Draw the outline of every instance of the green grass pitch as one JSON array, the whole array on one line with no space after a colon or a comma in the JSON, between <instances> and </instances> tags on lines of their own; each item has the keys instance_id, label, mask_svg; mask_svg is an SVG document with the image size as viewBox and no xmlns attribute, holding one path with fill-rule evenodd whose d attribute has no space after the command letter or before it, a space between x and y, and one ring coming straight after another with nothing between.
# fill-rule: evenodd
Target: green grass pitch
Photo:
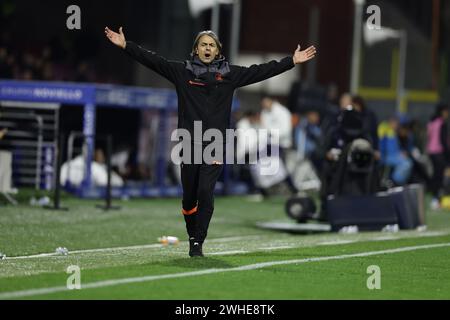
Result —
<instances>
[{"instance_id":1,"label":"green grass pitch","mask_svg":"<svg viewBox=\"0 0 450 320\"><path fill-rule=\"evenodd\" d=\"M0 251L8 257L0 261L0 299L259 299L450 299L450 212L443 210L427 212L427 231L401 231L396 233L366 232L354 234L323 233L311 234L293 234L264 230L256 227L256 222L273 221L290 221L284 214L284 197L278 197L259 203L251 202L245 197L216 197L215 211L204 247L205 258L189 258L187 254L188 247L184 221L180 212L180 199L136 199L114 202L122 206L121 210L104 212L94 206L102 201L82 200L66 196L62 201L63 206L69 207L69 211L54 211L25 205L0 207ZM68 290L66 286L68 277L67 268L72 265L80 266L81 290ZM367 267L376 265L380 271L380 289L369 290L367 284L370 274ZM176 236L181 240L178 245L161 246L156 238L164 235ZM67 247L69 255L54 255L56 247Z\"/></svg>"}]
</instances>

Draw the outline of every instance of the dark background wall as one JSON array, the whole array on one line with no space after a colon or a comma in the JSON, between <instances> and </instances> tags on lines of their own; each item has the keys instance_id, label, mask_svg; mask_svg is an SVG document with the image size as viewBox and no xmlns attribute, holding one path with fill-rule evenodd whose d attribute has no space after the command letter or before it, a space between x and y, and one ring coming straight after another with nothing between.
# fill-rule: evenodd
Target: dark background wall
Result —
<instances>
[{"instance_id":1,"label":"dark background wall","mask_svg":"<svg viewBox=\"0 0 450 320\"><path fill-rule=\"evenodd\" d=\"M240 47L242 51L279 52L293 52L298 42L305 47L311 44L317 45L319 53L317 57L317 82L327 84L331 82L336 82L342 91L348 90L350 70L350 61L353 29L353 5L351 0L330 1L322 0L311 0L301 1L295 0L271 1L245 0L243 4L243 11ZM319 10L319 44L311 43L309 37L309 23L310 11L315 5Z\"/></svg>"},{"instance_id":2,"label":"dark background wall","mask_svg":"<svg viewBox=\"0 0 450 320\"><path fill-rule=\"evenodd\" d=\"M187 0L161 0L116 2L106 1L72 0L50 1L2 0L2 6L10 7L10 13L1 20L2 29L8 31L10 39L19 47L33 49L43 43L59 41L62 48L61 54L70 62L74 63L81 58L95 60L95 68L102 74L112 74L111 78L106 75L103 80L110 83L112 78L127 84L135 83L134 65L126 59L105 40L102 29L107 25L115 30L123 26L127 38L143 44L171 59L187 59L193 38L198 31L210 28L210 12L207 11L197 18L191 18ZM320 36L317 76L319 82L327 83L333 81L345 90L348 84L352 31L352 0L335 1L313 0L304 1L292 0L275 1L245 0L242 3L242 13L240 50L244 52L292 52L299 42L305 47L311 43L308 38L309 30L309 15L312 7L317 6L320 11ZM66 27L66 8L72 4L80 5L82 13L82 29L78 31L69 31ZM227 50L229 46L229 31L233 22L231 18L231 8L222 5L221 26L220 36Z\"/></svg>"},{"instance_id":3,"label":"dark background wall","mask_svg":"<svg viewBox=\"0 0 450 320\"><path fill-rule=\"evenodd\" d=\"M133 0L125 2L114 2L103 0L45 0L39 1L17 0L1 0L0 5L0 45L7 39L20 49L33 50L46 43L57 43L60 48L57 58L62 59L74 65L81 60L92 61L92 66L99 75L99 82L152 86L170 86L153 73L145 72L108 43L103 34L105 24L116 30L123 25L127 37L152 49L171 59L187 59L194 36L198 31L210 28L210 9L196 18L191 17L187 0ZM240 49L242 53L264 53L268 52L291 53L299 42L305 47L313 42L310 38L310 17L313 7L319 10L318 41L314 41L319 51L316 61L316 79L319 84L337 83L340 92L348 90L353 29L353 0L332 1L328 0L242 0L240 39ZM395 10L413 27L414 34L421 35L425 42L429 41L431 29L431 0L409 0L395 1L381 0L367 2L383 4L383 19ZM441 29L440 42L442 69L442 84L446 87L449 72L448 21L450 2L441 0ZM80 5L82 12L82 31L69 31L66 27L66 7L72 4ZM230 30L232 23L230 6L222 5L220 35L228 55ZM421 55L418 50L412 49L409 56L410 67L416 66ZM424 87L422 82L409 84L414 88ZM301 76L308 76L309 68L303 68ZM421 78L413 73L408 80ZM427 80L425 88L432 80ZM375 49L371 51L379 56ZM401 20L393 18L393 22ZM424 75L419 69L418 74Z\"/></svg>"}]
</instances>

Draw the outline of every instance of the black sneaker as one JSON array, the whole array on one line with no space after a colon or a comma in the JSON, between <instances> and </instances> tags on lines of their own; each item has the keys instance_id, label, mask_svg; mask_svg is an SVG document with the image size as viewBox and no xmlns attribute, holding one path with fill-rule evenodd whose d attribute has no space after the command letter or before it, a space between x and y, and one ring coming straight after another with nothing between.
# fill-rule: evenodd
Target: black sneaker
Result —
<instances>
[{"instance_id":1,"label":"black sneaker","mask_svg":"<svg viewBox=\"0 0 450 320\"><path fill-rule=\"evenodd\" d=\"M190 246L189 251L189 256L192 257L203 257L202 248L202 243L194 240L196 239L190 237L189 242Z\"/></svg>"}]
</instances>

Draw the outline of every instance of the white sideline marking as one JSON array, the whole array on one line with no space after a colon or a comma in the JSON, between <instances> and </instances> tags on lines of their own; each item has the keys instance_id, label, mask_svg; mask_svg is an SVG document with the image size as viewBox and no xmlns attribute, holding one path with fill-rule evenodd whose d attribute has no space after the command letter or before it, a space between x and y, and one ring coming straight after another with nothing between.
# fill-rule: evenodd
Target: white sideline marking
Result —
<instances>
[{"instance_id":1,"label":"white sideline marking","mask_svg":"<svg viewBox=\"0 0 450 320\"><path fill-rule=\"evenodd\" d=\"M272 247L261 247L257 249L260 250L266 250L268 251L271 250L286 249L297 248L294 246L276 246Z\"/></svg>"},{"instance_id":2,"label":"white sideline marking","mask_svg":"<svg viewBox=\"0 0 450 320\"><path fill-rule=\"evenodd\" d=\"M389 240L393 240L397 239L396 237L392 236L380 236L382 237L377 237L373 239L376 241L382 241Z\"/></svg>"},{"instance_id":3,"label":"white sideline marking","mask_svg":"<svg viewBox=\"0 0 450 320\"><path fill-rule=\"evenodd\" d=\"M190 272L185 272L179 273L148 276L108 280L104 281L93 282L82 285L82 289L100 288L124 284L146 282L164 279L179 278L226 272L245 271L258 269L280 265L301 264L309 262L313 262L348 259L351 258L365 257L384 254L388 254L434 248L449 247L450 243L440 243L434 244L417 246L403 247L392 249L366 252L334 256L308 258L291 260L277 261L272 261L254 264L231 268L216 268ZM36 295L49 294L59 292L70 291L63 285L58 287L42 288L0 293L0 299L10 299Z\"/></svg>"},{"instance_id":4,"label":"white sideline marking","mask_svg":"<svg viewBox=\"0 0 450 320\"><path fill-rule=\"evenodd\" d=\"M219 238L208 240L206 241L209 242L220 242L218 243L226 242L237 241L247 239L260 239L262 235L251 235L247 236L239 236L231 237Z\"/></svg>"},{"instance_id":5,"label":"white sideline marking","mask_svg":"<svg viewBox=\"0 0 450 320\"><path fill-rule=\"evenodd\" d=\"M139 245L119 247L105 248L90 249L74 250L69 250L69 254L86 253L104 252L113 251L125 250L142 249L157 248L164 247L164 245L158 243L158 244ZM34 258L62 256L54 251L53 253L44 253L31 255L21 256L16 256L6 257L6 260L27 259ZM207 242L216 242L220 243L224 242L237 241L246 239L257 238L255 239L262 237L258 235L252 235L248 236L242 236L221 238L211 239ZM180 241L180 243L188 243L188 241Z\"/></svg>"},{"instance_id":6,"label":"white sideline marking","mask_svg":"<svg viewBox=\"0 0 450 320\"><path fill-rule=\"evenodd\" d=\"M230 251L226 251L216 252L208 253L208 255L225 255L236 254L249 253L249 251L241 250L234 250Z\"/></svg>"},{"instance_id":7,"label":"white sideline marking","mask_svg":"<svg viewBox=\"0 0 450 320\"><path fill-rule=\"evenodd\" d=\"M420 233L416 236L420 237L433 236L447 235L449 234L448 232L440 231L429 231L424 233Z\"/></svg>"},{"instance_id":8,"label":"white sideline marking","mask_svg":"<svg viewBox=\"0 0 450 320\"><path fill-rule=\"evenodd\" d=\"M337 240L333 241L327 241L318 243L318 245L333 245L346 244L358 242L357 240Z\"/></svg>"},{"instance_id":9,"label":"white sideline marking","mask_svg":"<svg viewBox=\"0 0 450 320\"><path fill-rule=\"evenodd\" d=\"M351 243L377 241L405 239L419 237L428 237L444 235L448 235L448 232L436 231L428 231L423 233L419 233L412 236L408 236L410 235L388 238L383 237L370 238L358 240L337 240L317 243L316 245L334 245ZM165 246L161 244L149 244L147 245L139 245L119 247L90 249L74 250L73 251L69 249L69 254L102 252L126 250L158 248ZM251 235L247 236L242 236L219 238L207 240L207 242L216 242L221 243L226 242L237 241L247 239L260 239L262 235ZM52 253L45 253L23 256L14 256L8 257L4 260L32 259L30 258L58 257L65 257L60 254L54 252ZM280 247L279 249L295 248L298 246L292 246L287 248ZM260 249L267 250L271 247L266 248L258 248ZM189 241L180 241L180 243L186 243ZM222 253L216 252L217 256Z\"/></svg>"}]
</instances>

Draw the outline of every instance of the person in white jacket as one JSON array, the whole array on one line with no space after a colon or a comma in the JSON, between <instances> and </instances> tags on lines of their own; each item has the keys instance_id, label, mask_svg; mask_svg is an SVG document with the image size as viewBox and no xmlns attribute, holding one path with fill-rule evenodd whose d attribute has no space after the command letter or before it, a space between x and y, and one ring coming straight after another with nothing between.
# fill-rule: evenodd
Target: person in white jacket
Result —
<instances>
[{"instance_id":1,"label":"person in white jacket","mask_svg":"<svg viewBox=\"0 0 450 320\"><path fill-rule=\"evenodd\" d=\"M12 186L12 155L10 151L0 150L0 193L9 193L12 189L11 184ZM0 130L0 141L8 133L8 129L5 128Z\"/></svg>"},{"instance_id":2,"label":"person in white jacket","mask_svg":"<svg viewBox=\"0 0 450 320\"><path fill-rule=\"evenodd\" d=\"M278 130L279 134L280 148L287 149L292 147L292 117L290 112L287 108L277 101L267 95L263 95L261 102L262 109L261 116L261 121L263 129L272 130Z\"/></svg>"},{"instance_id":3,"label":"person in white jacket","mask_svg":"<svg viewBox=\"0 0 450 320\"><path fill-rule=\"evenodd\" d=\"M288 149L292 148L293 144L292 116L289 110L283 105L267 94L262 94L261 105L262 109L261 114L261 125L263 129L267 129L268 131L275 130L279 136L279 156L285 168L286 166L286 156ZM297 194L299 191L294 184L290 175L287 175L286 181L290 190L293 194Z\"/></svg>"}]
</instances>

